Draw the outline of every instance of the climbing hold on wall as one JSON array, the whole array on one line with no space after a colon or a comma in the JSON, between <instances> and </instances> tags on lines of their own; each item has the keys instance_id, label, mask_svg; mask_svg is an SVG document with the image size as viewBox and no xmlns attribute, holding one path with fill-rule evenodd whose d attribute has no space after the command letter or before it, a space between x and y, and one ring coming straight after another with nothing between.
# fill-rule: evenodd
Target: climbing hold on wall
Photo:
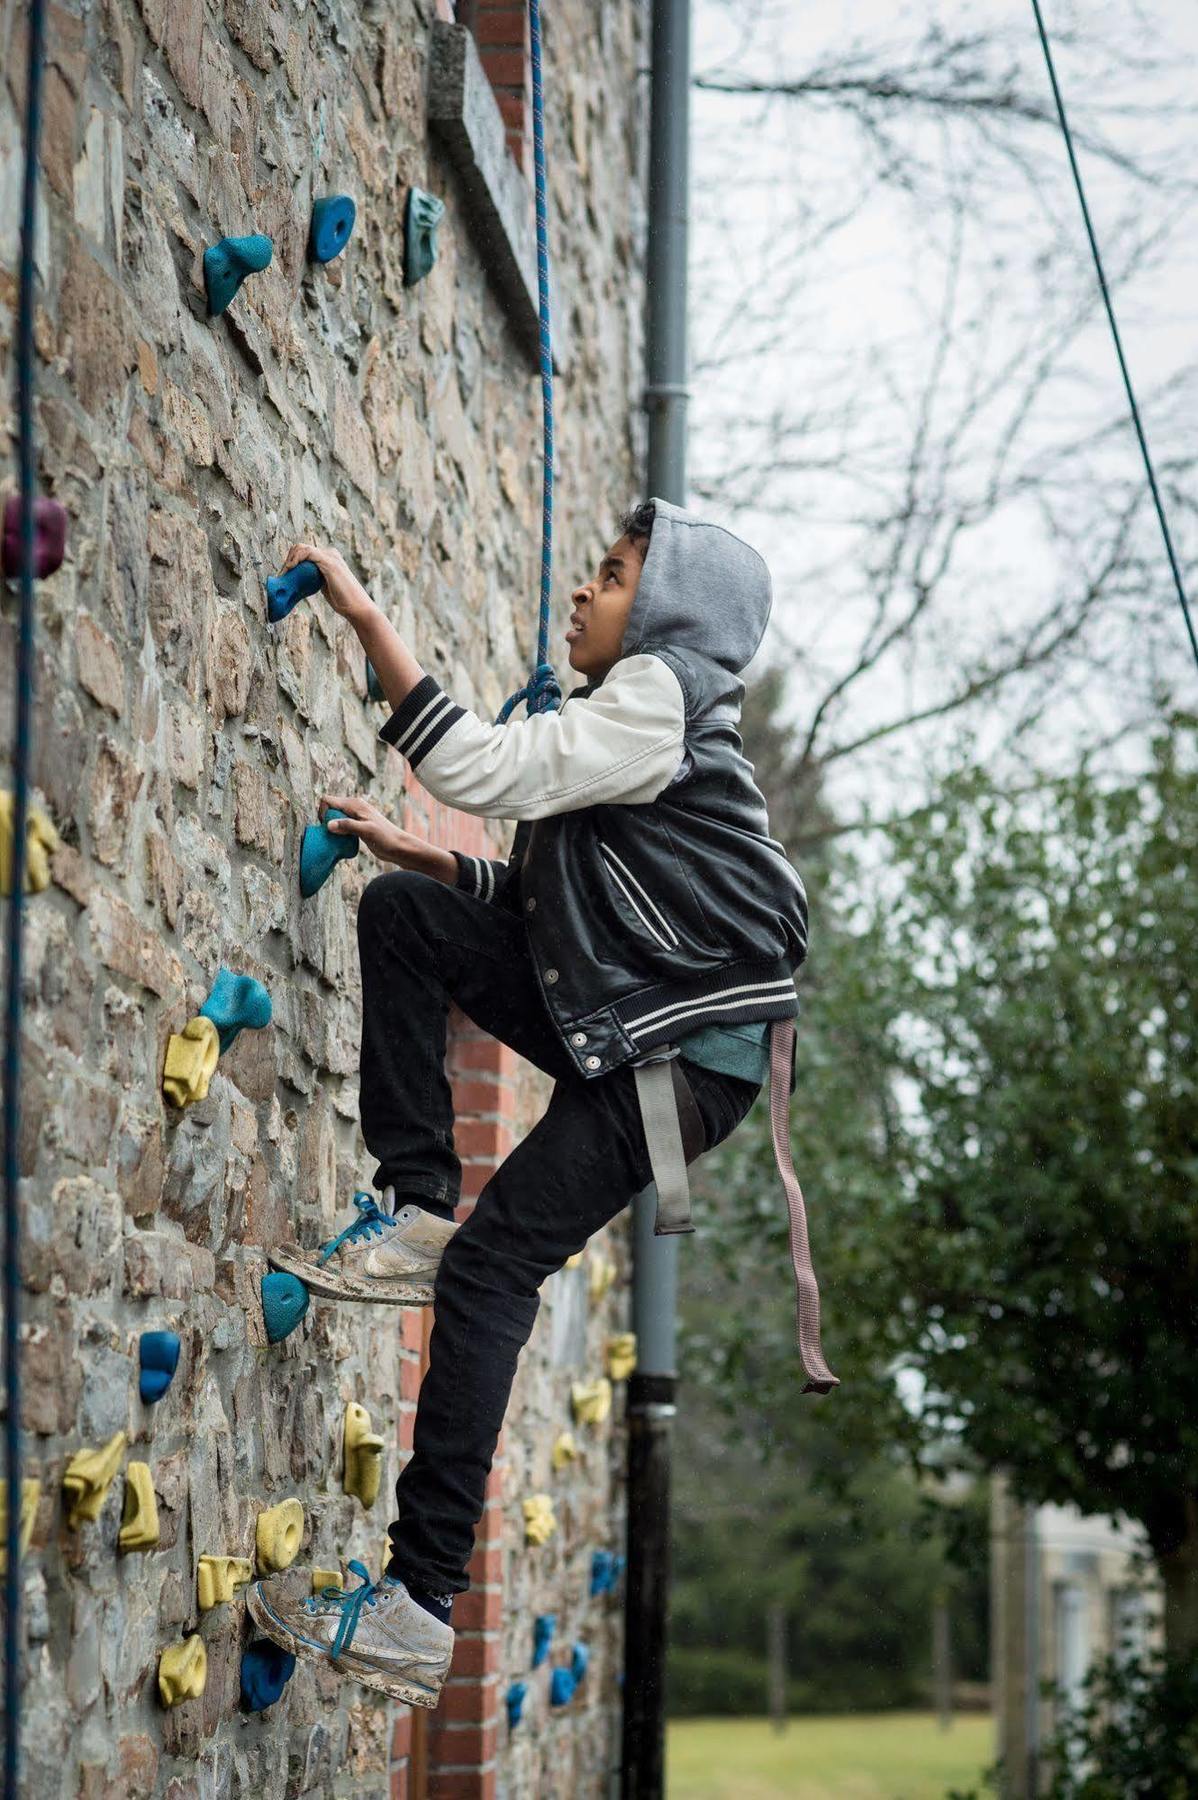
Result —
<instances>
[{"instance_id":1,"label":"climbing hold on wall","mask_svg":"<svg viewBox=\"0 0 1198 1800\"><path fill-rule=\"evenodd\" d=\"M216 316L225 310L249 275L264 269L271 263L273 252L272 240L260 233L246 236L224 238L204 252L203 268L209 315Z\"/></svg>"},{"instance_id":2,"label":"climbing hold on wall","mask_svg":"<svg viewBox=\"0 0 1198 1800\"><path fill-rule=\"evenodd\" d=\"M176 1108L183 1109L204 1099L207 1095L212 1076L215 1072L220 1052L219 1034L211 1020L198 1015L185 1025L182 1032L169 1036L164 1064L162 1084L164 1095Z\"/></svg>"},{"instance_id":3,"label":"climbing hold on wall","mask_svg":"<svg viewBox=\"0 0 1198 1800\"><path fill-rule=\"evenodd\" d=\"M547 1542L557 1528L552 1497L546 1494L535 1494L525 1498L522 1507L525 1523L525 1540L528 1545L539 1546Z\"/></svg>"},{"instance_id":4,"label":"climbing hold on wall","mask_svg":"<svg viewBox=\"0 0 1198 1800\"><path fill-rule=\"evenodd\" d=\"M21 1484L20 1516L19 1525L19 1552L22 1557L27 1550L31 1539L41 1492L41 1481L35 1478L23 1478ZM7 1483L0 1483L0 1574L7 1568Z\"/></svg>"},{"instance_id":5,"label":"climbing hold on wall","mask_svg":"<svg viewBox=\"0 0 1198 1800\"><path fill-rule=\"evenodd\" d=\"M311 1576L312 1590L313 1594L318 1594L327 1589L333 1589L339 1591L344 1590L344 1576L339 1569L333 1570L313 1567Z\"/></svg>"},{"instance_id":6,"label":"climbing hold on wall","mask_svg":"<svg viewBox=\"0 0 1198 1800\"><path fill-rule=\"evenodd\" d=\"M118 1546L123 1551L129 1552L149 1550L158 1546L160 1534L155 1492L150 1467L145 1462L131 1461L126 1469L122 1522L118 1536Z\"/></svg>"},{"instance_id":7,"label":"climbing hold on wall","mask_svg":"<svg viewBox=\"0 0 1198 1800\"><path fill-rule=\"evenodd\" d=\"M263 1317L267 1339L271 1344L283 1341L300 1323L308 1310L310 1297L306 1285L296 1277L286 1272L270 1272L261 1278L261 1298Z\"/></svg>"},{"instance_id":8,"label":"climbing hold on wall","mask_svg":"<svg viewBox=\"0 0 1198 1800\"><path fill-rule=\"evenodd\" d=\"M197 1602L201 1611L232 1600L239 1589L249 1584L253 1577L253 1565L249 1559L235 1556L206 1554L200 1556L197 1571Z\"/></svg>"},{"instance_id":9,"label":"climbing hold on wall","mask_svg":"<svg viewBox=\"0 0 1198 1800\"><path fill-rule=\"evenodd\" d=\"M160 1656L158 1672L158 1686L160 1697L165 1707L172 1708L191 1698L198 1698L203 1694L206 1683L207 1667L207 1655L203 1640L193 1633L178 1644L168 1647Z\"/></svg>"},{"instance_id":10,"label":"climbing hold on wall","mask_svg":"<svg viewBox=\"0 0 1198 1800\"><path fill-rule=\"evenodd\" d=\"M295 1668L296 1657L271 1640L263 1638L252 1641L243 1654L240 1676L242 1702L249 1711L262 1711L278 1701Z\"/></svg>"},{"instance_id":11,"label":"climbing hold on wall","mask_svg":"<svg viewBox=\"0 0 1198 1800\"><path fill-rule=\"evenodd\" d=\"M299 1500L290 1498L259 1514L256 1526L256 1546L259 1569L264 1573L282 1571L289 1567L298 1553L304 1530L304 1515Z\"/></svg>"},{"instance_id":12,"label":"climbing hold on wall","mask_svg":"<svg viewBox=\"0 0 1198 1800\"><path fill-rule=\"evenodd\" d=\"M29 807L26 818L25 892L42 892L49 886L51 877L49 856L60 847L60 841L52 821L39 808ZM12 870L14 813L14 801L11 793L0 791L0 894L11 896L13 879Z\"/></svg>"},{"instance_id":13,"label":"climbing hold on wall","mask_svg":"<svg viewBox=\"0 0 1198 1800\"><path fill-rule=\"evenodd\" d=\"M551 1462L555 1471L559 1471L572 1462L577 1460L580 1453L573 1432L565 1429L555 1440L551 1453Z\"/></svg>"},{"instance_id":14,"label":"climbing hold on wall","mask_svg":"<svg viewBox=\"0 0 1198 1800\"><path fill-rule=\"evenodd\" d=\"M386 703L386 696L373 665L368 659L366 665L366 675L368 695L371 700L377 703Z\"/></svg>"},{"instance_id":15,"label":"climbing hold on wall","mask_svg":"<svg viewBox=\"0 0 1198 1800\"><path fill-rule=\"evenodd\" d=\"M63 1487L68 1503L68 1526L74 1530L83 1522L97 1520L106 1497L118 1470L126 1445L126 1434L123 1430L118 1432L100 1449L79 1452L71 1458L63 1475Z\"/></svg>"},{"instance_id":16,"label":"climbing hold on wall","mask_svg":"<svg viewBox=\"0 0 1198 1800\"><path fill-rule=\"evenodd\" d=\"M628 1378L635 1368L637 1356L637 1341L635 1333L629 1332L610 1336L607 1341L606 1354L608 1374L612 1381L622 1381Z\"/></svg>"},{"instance_id":17,"label":"climbing hold on wall","mask_svg":"<svg viewBox=\"0 0 1198 1800\"><path fill-rule=\"evenodd\" d=\"M178 1334L170 1331L152 1331L141 1334L139 1341L139 1394L144 1403L153 1403L160 1399L169 1387L177 1368L180 1352L180 1340Z\"/></svg>"},{"instance_id":18,"label":"climbing hold on wall","mask_svg":"<svg viewBox=\"0 0 1198 1800\"><path fill-rule=\"evenodd\" d=\"M415 285L428 274L434 265L437 255L436 231L445 211L444 202L426 191L412 186L408 193L405 211L405 261L404 280L406 285Z\"/></svg>"},{"instance_id":19,"label":"climbing hold on wall","mask_svg":"<svg viewBox=\"0 0 1198 1800\"><path fill-rule=\"evenodd\" d=\"M332 260L344 250L352 233L356 216L356 205L351 197L344 195L332 195L316 200L313 205L310 225L309 246L309 259L323 264Z\"/></svg>"},{"instance_id":20,"label":"climbing hold on wall","mask_svg":"<svg viewBox=\"0 0 1198 1800\"><path fill-rule=\"evenodd\" d=\"M517 1680L510 1684L506 1694L505 1701L509 1729L513 1729L520 1723L529 1686L526 1682Z\"/></svg>"},{"instance_id":21,"label":"climbing hold on wall","mask_svg":"<svg viewBox=\"0 0 1198 1800\"><path fill-rule=\"evenodd\" d=\"M590 1583L590 1593L592 1597L611 1591L614 1580L614 1567L616 1559L613 1553L604 1549L593 1551L591 1566Z\"/></svg>"},{"instance_id":22,"label":"climbing hold on wall","mask_svg":"<svg viewBox=\"0 0 1198 1800\"><path fill-rule=\"evenodd\" d=\"M367 1510L374 1505L379 1490L385 1444L382 1437L373 1432L370 1415L362 1405L351 1401L346 1406L343 1433L343 1484L345 1493L358 1497Z\"/></svg>"},{"instance_id":23,"label":"climbing hold on wall","mask_svg":"<svg viewBox=\"0 0 1198 1800\"><path fill-rule=\"evenodd\" d=\"M280 623L304 599L321 591L323 580L317 565L309 560L303 560L285 573L267 578L265 585L267 597L267 615L269 623Z\"/></svg>"},{"instance_id":24,"label":"climbing hold on wall","mask_svg":"<svg viewBox=\"0 0 1198 1800\"><path fill-rule=\"evenodd\" d=\"M550 1684L550 1703L554 1706L565 1706L572 1698L577 1684L570 1668L559 1667L552 1670Z\"/></svg>"},{"instance_id":25,"label":"climbing hold on wall","mask_svg":"<svg viewBox=\"0 0 1198 1800\"><path fill-rule=\"evenodd\" d=\"M588 1290L591 1301L596 1303L602 1300L610 1290L616 1277L616 1264L597 1249L592 1254L589 1271Z\"/></svg>"},{"instance_id":26,"label":"climbing hold on wall","mask_svg":"<svg viewBox=\"0 0 1198 1800\"><path fill-rule=\"evenodd\" d=\"M573 1646L570 1671L576 1687L585 1677L589 1663L589 1648L583 1642L576 1642Z\"/></svg>"},{"instance_id":27,"label":"climbing hold on wall","mask_svg":"<svg viewBox=\"0 0 1198 1800\"><path fill-rule=\"evenodd\" d=\"M331 807L324 816L323 822L305 827L301 843L300 864L300 892L304 898L314 896L324 884L338 861L355 857L360 849L360 839L353 833L337 834L327 830L327 821L347 817L343 811Z\"/></svg>"},{"instance_id":28,"label":"climbing hold on wall","mask_svg":"<svg viewBox=\"0 0 1198 1800\"><path fill-rule=\"evenodd\" d=\"M534 1621L534 1634L531 1666L534 1670L545 1661L552 1643L556 1627L556 1614L537 1615Z\"/></svg>"},{"instance_id":29,"label":"climbing hold on wall","mask_svg":"<svg viewBox=\"0 0 1198 1800\"><path fill-rule=\"evenodd\" d=\"M582 1263L584 1253L580 1250L567 1258L563 1266L567 1270L572 1270L578 1267Z\"/></svg>"},{"instance_id":30,"label":"climbing hold on wall","mask_svg":"<svg viewBox=\"0 0 1198 1800\"><path fill-rule=\"evenodd\" d=\"M249 975L235 975L222 966L218 971L211 993L200 1010L200 1015L212 1021L218 1030L220 1054L227 1053L243 1029L262 1029L271 1023L272 1005L266 989L259 981Z\"/></svg>"},{"instance_id":31,"label":"climbing hold on wall","mask_svg":"<svg viewBox=\"0 0 1198 1800\"><path fill-rule=\"evenodd\" d=\"M56 572L64 559L67 533L67 515L65 507L59 502L45 497L35 497L33 504L34 543L33 548L33 570L35 578L42 579ZM20 573L22 560L20 515L21 511L20 495L13 495L4 504L1 563L4 576L15 577Z\"/></svg>"},{"instance_id":32,"label":"climbing hold on wall","mask_svg":"<svg viewBox=\"0 0 1198 1800\"><path fill-rule=\"evenodd\" d=\"M605 1377L600 1377L589 1383L574 1382L571 1388L571 1405L574 1418L577 1423L601 1424L608 1418L611 1407L612 1393L611 1382Z\"/></svg>"}]
</instances>

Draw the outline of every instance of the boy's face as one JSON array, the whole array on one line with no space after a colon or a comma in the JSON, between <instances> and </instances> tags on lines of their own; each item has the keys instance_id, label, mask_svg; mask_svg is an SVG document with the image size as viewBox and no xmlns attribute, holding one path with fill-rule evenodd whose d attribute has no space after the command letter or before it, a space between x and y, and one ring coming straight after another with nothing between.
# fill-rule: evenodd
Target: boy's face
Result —
<instances>
[{"instance_id":1,"label":"boy's face","mask_svg":"<svg viewBox=\"0 0 1198 1800\"><path fill-rule=\"evenodd\" d=\"M624 535L606 552L594 576L572 592L571 628L566 633L571 668L593 680L602 680L620 657L624 630L635 598L642 568L641 549Z\"/></svg>"}]
</instances>

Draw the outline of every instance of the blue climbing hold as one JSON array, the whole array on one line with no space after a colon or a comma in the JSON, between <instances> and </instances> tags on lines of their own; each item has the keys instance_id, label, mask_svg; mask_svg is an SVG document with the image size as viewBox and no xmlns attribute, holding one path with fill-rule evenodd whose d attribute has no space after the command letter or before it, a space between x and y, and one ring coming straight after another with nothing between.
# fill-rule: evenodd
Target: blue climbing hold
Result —
<instances>
[{"instance_id":1,"label":"blue climbing hold","mask_svg":"<svg viewBox=\"0 0 1198 1800\"><path fill-rule=\"evenodd\" d=\"M366 668L366 674L368 694L371 700L377 702L386 702L386 697L373 664L367 659Z\"/></svg>"},{"instance_id":2,"label":"blue climbing hold","mask_svg":"<svg viewBox=\"0 0 1198 1800\"><path fill-rule=\"evenodd\" d=\"M300 1323L308 1310L310 1297L307 1287L298 1277L286 1272L272 1271L262 1277L261 1286L262 1311L268 1341L273 1344L283 1341Z\"/></svg>"},{"instance_id":3,"label":"blue climbing hold","mask_svg":"<svg viewBox=\"0 0 1198 1800\"><path fill-rule=\"evenodd\" d=\"M305 898L314 896L328 879L338 861L355 857L360 849L360 841L356 833L336 834L327 829L328 820L348 817L343 811L330 807L321 823L305 827L301 844L300 863L300 893Z\"/></svg>"},{"instance_id":4,"label":"blue climbing hold","mask_svg":"<svg viewBox=\"0 0 1198 1800\"><path fill-rule=\"evenodd\" d=\"M552 1671L550 1685L550 1703L554 1706L564 1706L572 1699L575 1690L576 1681L571 1669L559 1666Z\"/></svg>"},{"instance_id":5,"label":"blue climbing hold","mask_svg":"<svg viewBox=\"0 0 1198 1800\"><path fill-rule=\"evenodd\" d=\"M271 239L260 233L241 237L225 237L204 252L203 267L210 316L220 315L228 306L249 274L265 269L272 260L273 248Z\"/></svg>"},{"instance_id":6,"label":"blue climbing hold","mask_svg":"<svg viewBox=\"0 0 1198 1800\"><path fill-rule=\"evenodd\" d=\"M535 1669L545 1661L554 1636L556 1625L556 1614L537 1615L534 1621L534 1637L531 1667Z\"/></svg>"},{"instance_id":7,"label":"blue climbing hold","mask_svg":"<svg viewBox=\"0 0 1198 1800\"><path fill-rule=\"evenodd\" d=\"M513 1729L520 1723L529 1685L523 1681L515 1681L509 1686L506 1696L506 1706L509 1729Z\"/></svg>"},{"instance_id":8,"label":"blue climbing hold","mask_svg":"<svg viewBox=\"0 0 1198 1800\"><path fill-rule=\"evenodd\" d=\"M614 1581L614 1568L615 1558L612 1552L605 1550L596 1550L592 1556L590 1582L590 1593L592 1597L610 1592Z\"/></svg>"},{"instance_id":9,"label":"blue climbing hold","mask_svg":"<svg viewBox=\"0 0 1198 1800\"><path fill-rule=\"evenodd\" d=\"M221 1055L229 1051L242 1029L261 1029L271 1023L272 1007L266 988L253 977L233 974L223 966L219 971L211 992L200 1011L201 1016L208 1018L217 1028Z\"/></svg>"},{"instance_id":10,"label":"blue climbing hold","mask_svg":"<svg viewBox=\"0 0 1198 1800\"><path fill-rule=\"evenodd\" d=\"M310 225L309 254L311 259L322 264L331 261L345 249L353 230L356 216L356 205L351 197L344 195L333 195L314 201Z\"/></svg>"},{"instance_id":11,"label":"blue climbing hold","mask_svg":"<svg viewBox=\"0 0 1198 1800\"><path fill-rule=\"evenodd\" d=\"M141 1334L139 1341L139 1393L143 1402L152 1403L160 1399L170 1386L178 1364L180 1352L180 1339L176 1333L168 1331L152 1331Z\"/></svg>"},{"instance_id":12,"label":"blue climbing hold","mask_svg":"<svg viewBox=\"0 0 1198 1800\"><path fill-rule=\"evenodd\" d=\"M270 1640L262 1638L252 1642L244 1652L241 1665L241 1697L246 1708L251 1711L262 1711L278 1701L295 1668L296 1657Z\"/></svg>"},{"instance_id":13,"label":"blue climbing hold","mask_svg":"<svg viewBox=\"0 0 1198 1800\"><path fill-rule=\"evenodd\" d=\"M584 1679L589 1663L589 1649L583 1642L576 1642L573 1647L570 1671L573 1681L576 1686Z\"/></svg>"},{"instance_id":14,"label":"blue climbing hold","mask_svg":"<svg viewBox=\"0 0 1198 1800\"><path fill-rule=\"evenodd\" d=\"M315 595L323 586L323 579L316 564L304 559L285 573L268 578L265 584L267 596L267 614L269 623L280 623L305 598Z\"/></svg>"}]
</instances>

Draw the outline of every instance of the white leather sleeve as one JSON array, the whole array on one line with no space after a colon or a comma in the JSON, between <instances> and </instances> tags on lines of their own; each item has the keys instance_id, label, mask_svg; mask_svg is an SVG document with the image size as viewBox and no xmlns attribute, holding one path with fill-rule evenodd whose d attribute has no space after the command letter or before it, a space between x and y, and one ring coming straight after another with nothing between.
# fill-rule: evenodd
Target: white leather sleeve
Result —
<instances>
[{"instance_id":1,"label":"white leather sleeve","mask_svg":"<svg viewBox=\"0 0 1198 1800\"><path fill-rule=\"evenodd\" d=\"M590 697L571 700L558 711L493 725L455 703L431 676L424 676L378 734L406 757L424 785L439 801L471 814L515 820L533 819L604 803L640 804L655 800L677 771L684 751L685 701L678 677L660 657L645 652L620 660Z\"/></svg>"}]
</instances>

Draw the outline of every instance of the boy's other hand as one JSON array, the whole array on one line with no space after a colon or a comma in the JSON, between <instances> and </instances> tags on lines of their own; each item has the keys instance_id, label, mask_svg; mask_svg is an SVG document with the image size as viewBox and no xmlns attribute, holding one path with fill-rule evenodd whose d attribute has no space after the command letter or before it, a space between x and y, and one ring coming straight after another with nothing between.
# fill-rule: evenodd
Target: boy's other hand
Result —
<instances>
[{"instance_id":1,"label":"boy's other hand","mask_svg":"<svg viewBox=\"0 0 1198 1800\"><path fill-rule=\"evenodd\" d=\"M357 796L323 795L320 801L321 819L328 808L335 808L347 816L342 819L323 820L333 835L354 834L380 861L435 876L452 886L457 880L457 864L451 853L427 842L393 824L372 802Z\"/></svg>"},{"instance_id":2,"label":"boy's other hand","mask_svg":"<svg viewBox=\"0 0 1198 1800\"><path fill-rule=\"evenodd\" d=\"M339 551L305 543L297 543L289 550L281 572L286 573L302 561L311 561L319 570L323 579L325 592L330 604L337 613L352 621L373 606L369 596L349 568Z\"/></svg>"}]
</instances>

